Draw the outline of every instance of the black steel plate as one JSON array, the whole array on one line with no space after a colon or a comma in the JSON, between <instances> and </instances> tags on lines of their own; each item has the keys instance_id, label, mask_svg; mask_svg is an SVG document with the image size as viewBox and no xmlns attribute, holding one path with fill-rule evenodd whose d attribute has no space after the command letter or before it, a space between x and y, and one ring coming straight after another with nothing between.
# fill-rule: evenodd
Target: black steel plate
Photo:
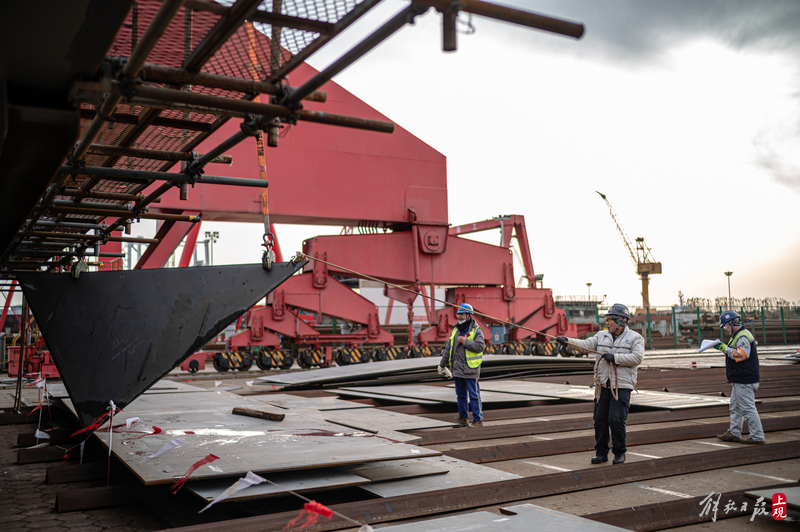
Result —
<instances>
[{"instance_id":1,"label":"black steel plate","mask_svg":"<svg viewBox=\"0 0 800 532\"><path fill-rule=\"evenodd\" d=\"M123 408L301 268L305 262L274 264L271 272L264 271L261 265L246 265L97 272L81 274L78 280L67 274L19 274L18 279L70 396L85 425L105 413L111 399L117 407Z\"/></svg>"}]
</instances>

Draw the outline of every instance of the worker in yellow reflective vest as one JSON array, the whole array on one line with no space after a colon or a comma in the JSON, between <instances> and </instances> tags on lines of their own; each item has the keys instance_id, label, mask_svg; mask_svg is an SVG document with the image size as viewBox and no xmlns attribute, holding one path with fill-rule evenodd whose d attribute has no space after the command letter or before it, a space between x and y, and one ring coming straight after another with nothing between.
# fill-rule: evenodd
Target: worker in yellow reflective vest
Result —
<instances>
[{"instance_id":1,"label":"worker in yellow reflective vest","mask_svg":"<svg viewBox=\"0 0 800 532\"><path fill-rule=\"evenodd\" d=\"M457 427L469 427L469 410L472 410L473 418L472 427L479 427L483 425L482 407L479 386L480 369L485 343L482 331L473 318L474 311L471 305L465 303L458 307L456 315L459 322L452 331L449 339L444 347L438 371L440 375L454 377L459 417L457 423Z\"/></svg>"}]
</instances>

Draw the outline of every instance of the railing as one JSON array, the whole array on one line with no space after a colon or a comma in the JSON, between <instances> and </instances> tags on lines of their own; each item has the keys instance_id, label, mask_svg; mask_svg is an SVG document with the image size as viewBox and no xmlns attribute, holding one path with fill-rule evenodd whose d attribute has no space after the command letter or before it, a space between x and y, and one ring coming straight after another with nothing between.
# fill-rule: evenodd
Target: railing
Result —
<instances>
[{"instance_id":1,"label":"railing","mask_svg":"<svg viewBox=\"0 0 800 532\"><path fill-rule=\"evenodd\" d=\"M648 349L698 347L703 339L725 339L719 325L719 315L728 308L718 307L680 306L639 308L631 306L632 315L628 325L644 337ZM751 306L732 309L741 315L743 326L751 332L760 345L779 345L800 344L800 306ZM568 317L573 321L581 321L594 320L603 328L603 317L608 310L607 306L587 311L585 307L571 307L567 305L559 305L566 308Z\"/></svg>"}]
</instances>

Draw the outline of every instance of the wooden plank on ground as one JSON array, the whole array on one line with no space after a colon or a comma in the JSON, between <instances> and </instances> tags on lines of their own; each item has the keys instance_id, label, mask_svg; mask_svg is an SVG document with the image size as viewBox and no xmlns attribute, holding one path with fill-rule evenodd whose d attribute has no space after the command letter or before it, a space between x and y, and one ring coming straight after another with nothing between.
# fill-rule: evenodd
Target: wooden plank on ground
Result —
<instances>
[{"instance_id":1,"label":"wooden plank on ground","mask_svg":"<svg viewBox=\"0 0 800 532\"><path fill-rule=\"evenodd\" d=\"M18 456L18 463L23 464L49 462L66 460L65 455L65 450L54 446L48 446L46 447L39 447L19 449ZM76 458L70 455L68 459L73 459Z\"/></svg>"},{"instance_id":2,"label":"wooden plank on ground","mask_svg":"<svg viewBox=\"0 0 800 532\"><path fill-rule=\"evenodd\" d=\"M106 479L108 466L107 462L93 462L95 463L73 464L69 464L54 466L47 468L46 477L46 484L57 484L84 481Z\"/></svg>"},{"instance_id":3,"label":"wooden plank on ground","mask_svg":"<svg viewBox=\"0 0 800 532\"><path fill-rule=\"evenodd\" d=\"M279 422L285 418L285 414L272 411L268 411L261 408L243 407L233 407L232 414Z\"/></svg>"}]
</instances>

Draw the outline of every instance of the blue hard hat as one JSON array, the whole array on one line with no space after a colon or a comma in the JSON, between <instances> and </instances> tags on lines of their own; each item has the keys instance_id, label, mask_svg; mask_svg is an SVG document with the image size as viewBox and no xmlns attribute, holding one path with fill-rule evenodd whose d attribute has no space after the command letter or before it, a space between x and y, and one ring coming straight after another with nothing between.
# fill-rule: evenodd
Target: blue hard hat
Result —
<instances>
[{"instance_id":1,"label":"blue hard hat","mask_svg":"<svg viewBox=\"0 0 800 532\"><path fill-rule=\"evenodd\" d=\"M474 312L473 308L470 304L464 303L460 305L456 311L457 314L462 313L464 313L472 315Z\"/></svg>"},{"instance_id":2,"label":"blue hard hat","mask_svg":"<svg viewBox=\"0 0 800 532\"><path fill-rule=\"evenodd\" d=\"M739 314L733 311L724 311L720 316L720 328L724 327L728 323L732 321L740 318Z\"/></svg>"},{"instance_id":3,"label":"blue hard hat","mask_svg":"<svg viewBox=\"0 0 800 532\"><path fill-rule=\"evenodd\" d=\"M614 303L611 307L605 316L607 317L611 317L615 316L627 319L630 319L630 314L628 309L625 305L618 303Z\"/></svg>"}]
</instances>

